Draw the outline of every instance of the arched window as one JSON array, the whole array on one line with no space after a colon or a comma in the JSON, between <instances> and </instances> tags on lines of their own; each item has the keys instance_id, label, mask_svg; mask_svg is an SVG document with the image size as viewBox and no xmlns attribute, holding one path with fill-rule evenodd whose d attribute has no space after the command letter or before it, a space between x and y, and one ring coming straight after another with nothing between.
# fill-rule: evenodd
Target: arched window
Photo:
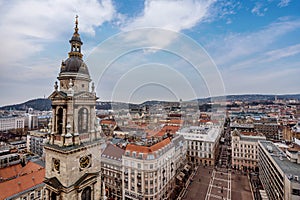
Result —
<instances>
[{"instance_id":1,"label":"arched window","mask_svg":"<svg viewBox=\"0 0 300 200\"><path fill-rule=\"evenodd\" d=\"M57 127L56 125L57 129L57 133L62 134L63 120L63 109L61 108L59 108L57 114Z\"/></svg>"},{"instance_id":2,"label":"arched window","mask_svg":"<svg viewBox=\"0 0 300 200\"><path fill-rule=\"evenodd\" d=\"M82 108L79 110L78 117L78 127L79 133L83 133L88 131L88 112L87 108Z\"/></svg>"},{"instance_id":3,"label":"arched window","mask_svg":"<svg viewBox=\"0 0 300 200\"><path fill-rule=\"evenodd\" d=\"M83 191L81 195L81 199L84 200L91 200L91 187L86 187Z\"/></svg>"}]
</instances>

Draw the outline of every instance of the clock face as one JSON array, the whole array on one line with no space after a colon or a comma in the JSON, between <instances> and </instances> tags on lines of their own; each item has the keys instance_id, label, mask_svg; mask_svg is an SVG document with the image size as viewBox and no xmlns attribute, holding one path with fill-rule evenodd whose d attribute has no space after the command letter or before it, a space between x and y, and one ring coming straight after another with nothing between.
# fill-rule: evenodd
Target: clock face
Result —
<instances>
[{"instance_id":1,"label":"clock face","mask_svg":"<svg viewBox=\"0 0 300 200\"><path fill-rule=\"evenodd\" d=\"M60 160L58 159L53 158L53 166L56 171L59 171L60 169Z\"/></svg>"},{"instance_id":2,"label":"clock face","mask_svg":"<svg viewBox=\"0 0 300 200\"><path fill-rule=\"evenodd\" d=\"M85 168L89 167L91 163L91 159L90 156L84 156L79 159L80 166L81 168Z\"/></svg>"}]
</instances>

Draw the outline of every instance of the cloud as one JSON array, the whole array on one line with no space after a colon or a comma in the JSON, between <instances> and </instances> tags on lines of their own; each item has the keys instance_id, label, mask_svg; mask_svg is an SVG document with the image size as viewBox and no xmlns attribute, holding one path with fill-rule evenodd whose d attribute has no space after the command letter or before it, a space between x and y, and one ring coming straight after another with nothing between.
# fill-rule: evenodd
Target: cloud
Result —
<instances>
[{"instance_id":1,"label":"cloud","mask_svg":"<svg viewBox=\"0 0 300 200\"><path fill-rule=\"evenodd\" d=\"M185 29L189 29L193 27L197 24L205 20L210 17L209 8L217 1L213 0L203 0L198 1L194 0L176 1L154 0L146 0L144 5L144 9L140 16L128 20L126 24L121 28L124 30L132 30L138 28L153 27L158 28L162 28L171 30L176 31L180 31Z\"/></svg>"},{"instance_id":2,"label":"cloud","mask_svg":"<svg viewBox=\"0 0 300 200\"><path fill-rule=\"evenodd\" d=\"M255 5L252 10L251 9L252 14L259 16L264 16L265 14L266 11L267 13L268 8L263 8L263 4L259 2L256 2Z\"/></svg>"},{"instance_id":3,"label":"cloud","mask_svg":"<svg viewBox=\"0 0 300 200\"><path fill-rule=\"evenodd\" d=\"M297 93L299 90L300 79L297 77L300 71L297 67L293 68L285 68L281 66L278 70L271 69L265 70L261 69L259 73L255 72L249 72L245 73L245 71L238 71L234 73L228 72L224 72L223 75L226 86L226 92L229 94L247 94L251 93L258 94L256 93L267 94L280 94Z\"/></svg>"},{"instance_id":4,"label":"cloud","mask_svg":"<svg viewBox=\"0 0 300 200\"><path fill-rule=\"evenodd\" d=\"M300 19L292 20L284 19L286 20L280 20L272 23L258 31L254 32L238 33L232 33L220 36L220 38L213 41L206 46L207 50L212 53L211 54L217 64L224 66L229 66L233 63L237 63L248 59L248 57L255 56L256 52L262 54L281 38L280 37L293 31L300 28ZM236 65L231 67L233 68L237 67Z\"/></svg>"},{"instance_id":5,"label":"cloud","mask_svg":"<svg viewBox=\"0 0 300 200\"><path fill-rule=\"evenodd\" d=\"M80 32L95 35L95 27L99 26L106 21L109 21L113 19L115 12L113 4L110 0L104 0L100 2L96 0L83 1L77 0L78 1L68 0L64 1L54 0L41 1L35 0L29 0L27 1L9 1L5 3L2 3L2 15L0 19L0 37L5 38L2 42L2 47L0 51L2 58L0 62L0 65L8 65L12 62L15 62L23 59L42 51L44 47L43 43L50 43L59 39L61 35L71 30L73 25L71 22L73 21L76 14L80 16L79 21L80 19Z\"/></svg>"},{"instance_id":6,"label":"cloud","mask_svg":"<svg viewBox=\"0 0 300 200\"><path fill-rule=\"evenodd\" d=\"M296 44L296 45L289 46L284 48L278 49L271 51L267 52L266 55L267 56L269 57L267 61L272 61L287 57L293 56L300 53L300 44Z\"/></svg>"},{"instance_id":7,"label":"cloud","mask_svg":"<svg viewBox=\"0 0 300 200\"><path fill-rule=\"evenodd\" d=\"M273 65L275 63L273 62L278 62L283 59L286 58L294 56L300 53L300 44L296 44L298 45L293 45L286 47L269 51L259 54L261 55L254 56L250 58L234 64L229 67L233 70L240 69L252 68L254 66L255 66L261 69L265 64ZM289 64L293 63L290 59Z\"/></svg>"},{"instance_id":8,"label":"cloud","mask_svg":"<svg viewBox=\"0 0 300 200\"><path fill-rule=\"evenodd\" d=\"M282 0L278 3L278 7L280 7L280 8L288 6L291 1L292 0Z\"/></svg>"}]
</instances>

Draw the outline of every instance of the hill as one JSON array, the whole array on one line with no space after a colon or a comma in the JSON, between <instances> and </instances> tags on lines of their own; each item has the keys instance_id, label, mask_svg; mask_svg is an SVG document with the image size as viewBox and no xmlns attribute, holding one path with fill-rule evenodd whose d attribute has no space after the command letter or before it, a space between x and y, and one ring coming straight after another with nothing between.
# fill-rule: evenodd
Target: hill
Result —
<instances>
[{"instance_id":1,"label":"hill","mask_svg":"<svg viewBox=\"0 0 300 200\"><path fill-rule=\"evenodd\" d=\"M39 98L38 99L34 99L27 101L23 103L10 105L5 106L1 107L0 108L2 110L27 110L29 108L33 108L34 110L47 111L51 109L51 101L49 99Z\"/></svg>"},{"instance_id":2,"label":"hill","mask_svg":"<svg viewBox=\"0 0 300 200\"><path fill-rule=\"evenodd\" d=\"M257 101L255 102L262 101L271 101L275 99L276 96L278 100L279 99L293 99L300 100L300 94L273 95L253 94L247 94L243 95L228 95L226 96L226 100L233 101ZM23 103L11 105L0 107L0 110L27 110L28 108L32 108L36 110L46 111L51 109L51 102L49 99L40 98L27 101ZM153 101L147 101L141 104L137 104L117 102L97 102L96 108L99 109L107 110L116 109L120 109L137 108L141 106L152 106L158 104L167 104L171 102L163 101L151 100ZM211 102L211 100L215 99L225 99L222 97L211 97L207 98L201 98L193 100L191 101L197 101L201 104L203 104Z\"/></svg>"}]
</instances>

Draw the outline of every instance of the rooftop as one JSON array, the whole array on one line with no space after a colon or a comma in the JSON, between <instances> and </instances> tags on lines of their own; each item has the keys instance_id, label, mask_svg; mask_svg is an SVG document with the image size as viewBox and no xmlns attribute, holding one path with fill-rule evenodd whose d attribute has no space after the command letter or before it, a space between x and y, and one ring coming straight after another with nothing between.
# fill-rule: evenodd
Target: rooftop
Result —
<instances>
[{"instance_id":1,"label":"rooftop","mask_svg":"<svg viewBox=\"0 0 300 200\"><path fill-rule=\"evenodd\" d=\"M263 147L266 151L267 150L277 165L287 177L296 176L300 177L300 164L294 163L289 160L284 152L276 146L273 142L269 141L259 141L259 142Z\"/></svg>"},{"instance_id":2,"label":"rooftop","mask_svg":"<svg viewBox=\"0 0 300 200\"><path fill-rule=\"evenodd\" d=\"M164 148L166 146L171 142L170 138L167 138L149 147L147 146L138 145L134 144L128 144L126 148L126 152L130 152L130 156L133 156L133 152L135 152L137 157L138 157L142 155L141 159L142 158L146 159L148 154L153 154L157 151Z\"/></svg>"},{"instance_id":3,"label":"rooftop","mask_svg":"<svg viewBox=\"0 0 300 200\"><path fill-rule=\"evenodd\" d=\"M0 192L0 199L4 199L12 196L17 194L34 187L43 183L45 175L45 169L37 164L28 161L27 165L22 168L21 165L13 166L8 167L0 170L1 176L12 177L10 176L20 174L17 177L0 183L0 188L7 188L5 189L1 189Z\"/></svg>"},{"instance_id":4,"label":"rooftop","mask_svg":"<svg viewBox=\"0 0 300 200\"><path fill-rule=\"evenodd\" d=\"M210 142L216 142L216 141L220 136L222 131L220 127L214 126L193 126L185 128L182 129L177 132L179 135L183 135L185 139L190 140L194 140Z\"/></svg>"},{"instance_id":5,"label":"rooftop","mask_svg":"<svg viewBox=\"0 0 300 200\"><path fill-rule=\"evenodd\" d=\"M101 156L102 157L109 158L107 159L112 159L116 160L121 161L122 157L122 155L124 155L125 150L122 149L112 144L108 143Z\"/></svg>"}]
</instances>

